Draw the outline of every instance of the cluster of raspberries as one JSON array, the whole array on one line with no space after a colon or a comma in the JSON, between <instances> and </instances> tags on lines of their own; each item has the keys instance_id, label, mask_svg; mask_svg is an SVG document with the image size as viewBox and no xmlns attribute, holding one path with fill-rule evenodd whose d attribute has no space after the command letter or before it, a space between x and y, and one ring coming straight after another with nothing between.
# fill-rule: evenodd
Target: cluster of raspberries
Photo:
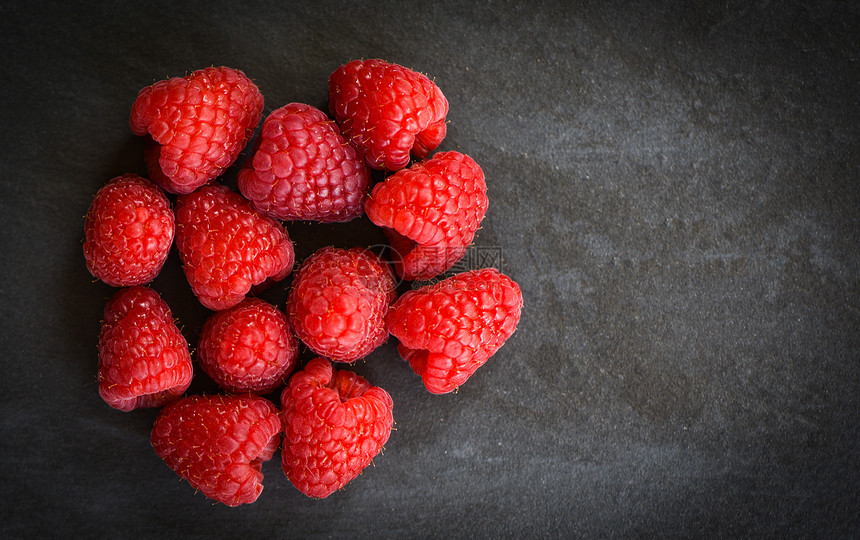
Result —
<instances>
[{"instance_id":1,"label":"cluster of raspberries","mask_svg":"<svg viewBox=\"0 0 860 540\"><path fill-rule=\"evenodd\" d=\"M448 393L464 383L513 334L521 314L522 294L516 283L494 268L470 270L414 288L397 297L396 280L429 280L449 270L462 258L488 208L484 172L471 157L455 151L431 154L445 137L448 102L438 87L423 74L380 60L351 61L330 74L329 107L333 120L313 106L293 102L273 111L264 121L251 154L237 176L238 193L216 181L247 146L262 119L263 95L241 70L215 66L142 88L131 110L130 128L144 138L148 179L130 173L113 179L98 191L86 216L83 250L90 273L118 290L106 305L99 341L98 391L107 404L121 411L162 406L151 433L151 445L168 466L206 496L231 506L254 502L262 491L261 465L280 448L283 472L301 493L321 499L346 485L366 467L386 443L393 427L392 397L352 371L334 368L364 358L394 334L401 354L431 393ZM365 214L385 232L393 250L390 262L367 248L322 248L301 263L294 275L283 311L253 295L291 274L296 256L283 221L346 222ZM158 275L174 243L193 294L212 312L200 332L195 363L225 391L217 395L186 395L194 373L189 345L162 297L147 284ZM301 342L317 357L297 367ZM384 179L372 186L370 168L385 171ZM280 408L264 396L280 390Z\"/></svg>"}]
</instances>

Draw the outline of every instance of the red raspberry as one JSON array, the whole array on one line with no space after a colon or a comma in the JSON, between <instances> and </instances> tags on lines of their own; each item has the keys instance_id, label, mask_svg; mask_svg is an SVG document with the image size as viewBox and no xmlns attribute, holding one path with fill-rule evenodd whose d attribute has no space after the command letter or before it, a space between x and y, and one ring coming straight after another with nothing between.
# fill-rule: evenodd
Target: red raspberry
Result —
<instances>
[{"instance_id":1,"label":"red raspberry","mask_svg":"<svg viewBox=\"0 0 860 540\"><path fill-rule=\"evenodd\" d=\"M314 352L338 362L351 362L364 357L387 340L389 334L383 321L390 304L396 297L394 280L390 269L373 253L357 248L348 250L328 247L318 251L305 261L295 275L288 298L286 310L291 324L298 337Z\"/></svg>"},{"instance_id":2,"label":"red raspberry","mask_svg":"<svg viewBox=\"0 0 860 540\"><path fill-rule=\"evenodd\" d=\"M129 411L137 408L158 407L182 394L191 383L193 370L187 341L174 323L169 307L155 291L142 285L119 290L105 306L103 323L98 344L99 358L98 378L100 395L110 406L123 411Z\"/></svg>"},{"instance_id":3,"label":"red raspberry","mask_svg":"<svg viewBox=\"0 0 860 540\"><path fill-rule=\"evenodd\" d=\"M329 78L329 108L344 134L364 153L369 165L376 169L399 170L408 164L411 153L418 158L424 158L442 142L447 130L445 120L448 110L448 102L437 85L424 75L402 66L376 59L351 61L335 70Z\"/></svg>"},{"instance_id":4,"label":"red raspberry","mask_svg":"<svg viewBox=\"0 0 860 540\"><path fill-rule=\"evenodd\" d=\"M380 451L389 438L393 425L393 402L389 394L381 388L372 386L363 378L352 372L333 369L331 362L322 358L316 358L308 363L304 370L296 373L281 395L281 417L285 435L281 456L284 473L297 489L309 497L324 498L347 484L361 473Z\"/></svg>"},{"instance_id":5,"label":"red raspberry","mask_svg":"<svg viewBox=\"0 0 860 540\"><path fill-rule=\"evenodd\" d=\"M291 332L286 316L269 303L257 298L248 298L232 308L215 313L208 318L201 332L198 347L197 359L202 369L217 383L228 391L238 393L251 392L265 394L284 384L295 365L298 354L298 340Z\"/></svg>"},{"instance_id":6,"label":"red raspberry","mask_svg":"<svg viewBox=\"0 0 860 540\"><path fill-rule=\"evenodd\" d=\"M226 309L240 303L252 287L283 279L292 269L294 261L293 246L286 231L280 223L259 213L239 194L220 184L203 187L193 193L178 196L176 206L176 243L186 276L193 291L203 305L212 310Z\"/></svg>"},{"instance_id":7,"label":"red raspberry","mask_svg":"<svg viewBox=\"0 0 860 540\"><path fill-rule=\"evenodd\" d=\"M375 186L366 204L367 215L377 225L383 227L395 252L395 268L400 277L407 280L428 279L449 269L463 257L487 211L488 202L483 171L470 156L452 151L437 154L429 160L413 164L410 168L399 171Z\"/></svg>"},{"instance_id":8,"label":"red raspberry","mask_svg":"<svg viewBox=\"0 0 860 540\"><path fill-rule=\"evenodd\" d=\"M238 174L238 188L260 211L274 218L284 220L309 220L325 222L345 222L360 216L364 210L364 202L369 186L369 172L364 160L350 143L346 142L336 124L321 111L309 105L292 103L274 111L265 121L252 159L247 160Z\"/></svg>"},{"instance_id":9,"label":"red raspberry","mask_svg":"<svg viewBox=\"0 0 860 540\"><path fill-rule=\"evenodd\" d=\"M254 395L236 396L188 396L167 406L158 415L151 433L151 443L157 454L174 471L207 497L231 506L254 502L263 490L261 464L272 457L279 444L281 427L277 409L270 401Z\"/></svg>"},{"instance_id":10,"label":"red raspberry","mask_svg":"<svg viewBox=\"0 0 860 540\"><path fill-rule=\"evenodd\" d=\"M498 350L513 333L520 318L522 303L522 294L516 283L495 269L484 269L458 274L437 283L404 293L393 305L387 317L389 331L400 341L399 352L417 374L421 376L426 387L433 394L447 393L461 385Z\"/></svg>"},{"instance_id":11,"label":"red raspberry","mask_svg":"<svg viewBox=\"0 0 860 540\"><path fill-rule=\"evenodd\" d=\"M176 77L160 81L140 91L130 113L130 128L137 135L150 135L152 141L147 146L147 160L150 178L170 193L189 193L218 176L236 160L260 121L263 105L263 97L254 83L241 71L225 67L211 67L196 71L183 78Z\"/></svg>"},{"instance_id":12,"label":"red raspberry","mask_svg":"<svg viewBox=\"0 0 860 540\"><path fill-rule=\"evenodd\" d=\"M174 216L168 200L157 186L137 175L127 174L113 179L100 189L92 202L85 219L85 241L83 248L87 266L92 275L112 286L121 287L145 284L153 280L160 271L168 255L174 236Z\"/></svg>"}]
</instances>

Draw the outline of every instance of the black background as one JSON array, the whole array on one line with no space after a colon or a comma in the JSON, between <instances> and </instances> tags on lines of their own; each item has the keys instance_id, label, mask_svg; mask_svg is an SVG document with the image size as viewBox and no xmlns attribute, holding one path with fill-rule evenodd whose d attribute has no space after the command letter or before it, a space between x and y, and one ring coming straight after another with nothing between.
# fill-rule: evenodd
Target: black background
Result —
<instances>
[{"instance_id":1,"label":"black background","mask_svg":"<svg viewBox=\"0 0 860 540\"><path fill-rule=\"evenodd\" d=\"M3 46L0 229L2 233L2 438L0 536L136 536L421 537L717 536L846 537L860 535L860 349L859 240L860 14L854 2L498 2L156 2L133 3L4 2L0 10L0 42ZM264 114L294 100L325 108L328 74L350 59L374 57L402 64L432 76L450 101L449 132L440 149L465 151L483 167L489 188L490 209L477 236L475 253L502 253L501 268L521 285L526 305L517 334L455 394L431 396L396 353L394 339L352 368L394 396L396 428L383 454L356 481L324 500L307 499L288 483L276 459L264 465L265 489L256 504L235 509L212 503L169 470L148 445L154 410L119 413L100 401L96 380L96 345L104 303L113 290L89 277L82 257L83 217L96 191L114 175L144 172L141 142L128 129L128 113L138 91L157 80L212 65L239 67L255 80L266 99ZM385 238L364 218L347 225L288 224L299 261L326 243L345 247L383 242ZM153 287L164 296L193 346L207 313L190 293L174 252ZM283 306L284 284L263 296ZM191 391L212 392L211 383L199 376ZM223 180L235 185L235 168Z\"/></svg>"}]
</instances>

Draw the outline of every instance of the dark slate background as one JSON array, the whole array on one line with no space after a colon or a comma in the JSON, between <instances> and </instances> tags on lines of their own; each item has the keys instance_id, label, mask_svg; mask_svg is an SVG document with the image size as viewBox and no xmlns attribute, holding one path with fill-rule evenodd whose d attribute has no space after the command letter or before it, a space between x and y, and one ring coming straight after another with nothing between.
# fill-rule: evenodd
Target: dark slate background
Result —
<instances>
[{"instance_id":1,"label":"dark slate background","mask_svg":"<svg viewBox=\"0 0 860 540\"><path fill-rule=\"evenodd\" d=\"M859 231L860 13L854 2L592 2L231 2L152 1L136 3L5 2L0 9L2 128L0 175L2 423L0 537L57 536L63 529L84 536L472 537L667 536L856 537L860 532L860 358ZM519 330L489 363L455 394L431 396L397 354L393 340L352 368L393 394L397 424L383 455L347 488L320 502L304 497L287 482L276 460L265 465L265 490L256 504L235 509L213 504L176 477L153 452L147 439L156 411L115 412L100 401L96 382L96 345L103 305L113 290L89 277L82 258L83 217L95 192L114 175L144 171L141 142L129 133L127 115L139 89L157 80L216 64L244 69L266 97L265 114L293 100L325 107L328 76L340 63L377 56L431 75L450 100L449 133L441 148L467 152L483 166L489 187L490 208L476 239L476 254L502 253L501 269L520 283L526 302ZM378 244L383 236L365 218L344 226L288 225L300 260L322 245ZM192 345L207 314L190 293L174 253L153 286L168 300ZM286 286L277 286L264 297L283 306ZM212 392L211 382L199 376L191 391Z\"/></svg>"}]
</instances>

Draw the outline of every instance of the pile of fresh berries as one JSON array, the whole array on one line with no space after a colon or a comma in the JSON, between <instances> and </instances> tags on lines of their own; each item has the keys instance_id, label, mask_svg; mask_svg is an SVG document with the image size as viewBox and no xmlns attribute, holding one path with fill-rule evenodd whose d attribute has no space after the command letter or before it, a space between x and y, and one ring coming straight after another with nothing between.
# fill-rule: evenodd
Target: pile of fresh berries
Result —
<instances>
[{"instance_id":1,"label":"pile of fresh berries","mask_svg":"<svg viewBox=\"0 0 860 540\"><path fill-rule=\"evenodd\" d=\"M239 193L216 181L238 158L262 120L263 95L242 71L216 66L158 82L140 91L130 113L130 128L144 138L148 180L132 173L114 178L98 191L86 216L83 250L89 272L117 290L105 307L98 348L98 390L107 404L121 411L162 406L150 435L155 452L178 474L206 496L231 506L254 502L263 490L261 465L280 448L284 475L304 494L323 499L358 476L387 443L393 424L391 395L351 371L334 367L363 359L394 334L401 354L432 394L448 393L464 383L514 333L522 308L522 294L516 283L492 267L440 277L462 259L488 208L483 170L468 155L451 151L430 155L445 137L448 102L437 85L421 73L380 60L356 60L337 68L329 78L329 116L308 104L290 103L270 113L237 179ZM284 311L254 295L293 272L295 251L282 221L346 222L364 214L384 231L392 247L390 262L366 247L322 248L302 262L294 274ZM189 346L161 295L146 285L159 274L174 242L191 289L202 305L213 311L200 330L195 362L225 393L213 395L185 395L195 372ZM398 298L395 278L437 281L415 286ZM299 369L300 342L316 356ZM384 171L385 178L373 185L370 168ZM281 389L279 408L264 396Z\"/></svg>"}]
</instances>

